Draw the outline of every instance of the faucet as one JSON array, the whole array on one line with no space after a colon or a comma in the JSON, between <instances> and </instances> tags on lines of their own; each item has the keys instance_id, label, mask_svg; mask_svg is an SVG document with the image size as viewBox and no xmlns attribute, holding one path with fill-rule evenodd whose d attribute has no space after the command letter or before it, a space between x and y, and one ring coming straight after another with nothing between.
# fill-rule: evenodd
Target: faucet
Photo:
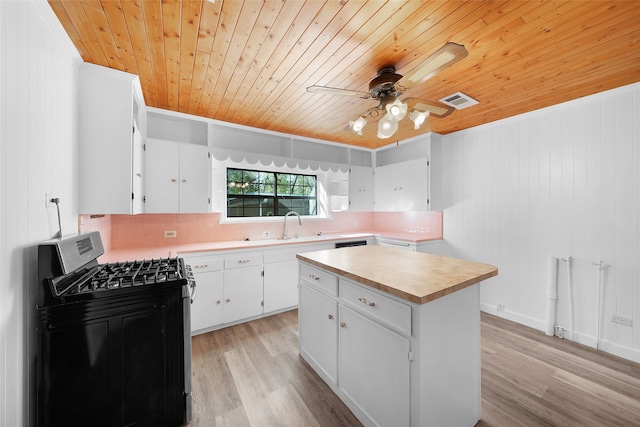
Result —
<instances>
[{"instance_id":1,"label":"faucet","mask_svg":"<svg viewBox=\"0 0 640 427\"><path fill-rule=\"evenodd\" d=\"M287 224L287 217L291 215L294 215L298 217L299 226L300 225L302 225L301 217L300 216L297 212L293 211L289 211L284 217L284 222L283 235L282 239L284 240L288 239Z\"/></svg>"}]
</instances>

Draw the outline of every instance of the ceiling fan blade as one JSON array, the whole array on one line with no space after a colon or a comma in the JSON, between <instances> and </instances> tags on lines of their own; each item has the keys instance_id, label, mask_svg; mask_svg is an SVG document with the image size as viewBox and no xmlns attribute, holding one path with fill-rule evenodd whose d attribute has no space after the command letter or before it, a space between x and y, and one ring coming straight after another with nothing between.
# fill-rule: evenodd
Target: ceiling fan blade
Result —
<instances>
[{"instance_id":1,"label":"ceiling fan blade","mask_svg":"<svg viewBox=\"0 0 640 427\"><path fill-rule=\"evenodd\" d=\"M418 110L430 112L430 116L434 116L438 118L443 118L451 114L455 109L446 105L428 101L418 100L418 102L413 105L413 108Z\"/></svg>"},{"instance_id":2,"label":"ceiling fan blade","mask_svg":"<svg viewBox=\"0 0 640 427\"><path fill-rule=\"evenodd\" d=\"M355 96L359 97L363 99L368 99L373 96L368 92L359 91L344 89L330 87L324 86L313 86L307 87L307 92L314 93L329 94L333 95L350 96Z\"/></svg>"},{"instance_id":3,"label":"ceiling fan blade","mask_svg":"<svg viewBox=\"0 0 640 427\"><path fill-rule=\"evenodd\" d=\"M431 55L424 61L401 79L397 84L407 89L413 86L421 83L425 81L441 71L463 59L469 54L464 46L451 42L443 46Z\"/></svg>"}]
</instances>

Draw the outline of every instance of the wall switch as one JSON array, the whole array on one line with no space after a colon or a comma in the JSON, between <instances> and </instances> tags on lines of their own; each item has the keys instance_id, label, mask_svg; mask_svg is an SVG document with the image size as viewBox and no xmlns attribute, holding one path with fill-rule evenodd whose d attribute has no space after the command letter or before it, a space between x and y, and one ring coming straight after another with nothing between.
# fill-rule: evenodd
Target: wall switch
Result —
<instances>
[{"instance_id":1,"label":"wall switch","mask_svg":"<svg viewBox=\"0 0 640 427\"><path fill-rule=\"evenodd\" d=\"M622 325L630 327L632 327L632 319L630 319L620 316L616 315L612 315L612 322Z\"/></svg>"},{"instance_id":2,"label":"wall switch","mask_svg":"<svg viewBox=\"0 0 640 427\"><path fill-rule=\"evenodd\" d=\"M173 230L174 231L164 231L164 237L167 238L173 238L177 237L177 231Z\"/></svg>"},{"instance_id":3,"label":"wall switch","mask_svg":"<svg viewBox=\"0 0 640 427\"><path fill-rule=\"evenodd\" d=\"M354 220L353 222L353 226L357 228L358 228L360 224L359 225L359 220Z\"/></svg>"},{"instance_id":4,"label":"wall switch","mask_svg":"<svg viewBox=\"0 0 640 427\"><path fill-rule=\"evenodd\" d=\"M262 238L267 239L271 237L270 231L263 231L262 234Z\"/></svg>"}]
</instances>

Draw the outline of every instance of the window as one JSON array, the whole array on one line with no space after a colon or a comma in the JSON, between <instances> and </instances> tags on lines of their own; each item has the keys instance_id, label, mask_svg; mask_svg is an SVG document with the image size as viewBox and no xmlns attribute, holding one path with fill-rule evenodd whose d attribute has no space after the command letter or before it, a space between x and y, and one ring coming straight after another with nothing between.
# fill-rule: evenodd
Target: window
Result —
<instances>
[{"instance_id":1,"label":"window","mask_svg":"<svg viewBox=\"0 0 640 427\"><path fill-rule=\"evenodd\" d=\"M290 211L294 211L301 215L317 215L317 177L313 175L307 175L227 168L227 217L252 217L283 216Z\"/></svg>"}]
</instances>

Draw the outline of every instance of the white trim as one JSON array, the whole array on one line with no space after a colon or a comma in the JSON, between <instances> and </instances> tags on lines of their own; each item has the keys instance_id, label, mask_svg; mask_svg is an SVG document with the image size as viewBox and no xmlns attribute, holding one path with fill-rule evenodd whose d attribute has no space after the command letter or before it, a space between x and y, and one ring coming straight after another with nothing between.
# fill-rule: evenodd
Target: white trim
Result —
<instances>
[{"instance_id":1,"label":"white trim","mask_svg":"<svg viewBox=\"0 0 640 427\"><path fill-rule=\"evenodd\" d=\"M61 23L55 14L49 3L45 0L35 0L31 2L34 4L48 24L50 29L60 41L62 45L68 52L72 60L80 67L84 64L82 57L64 29Z\"/></svg>"}]
</instances>

